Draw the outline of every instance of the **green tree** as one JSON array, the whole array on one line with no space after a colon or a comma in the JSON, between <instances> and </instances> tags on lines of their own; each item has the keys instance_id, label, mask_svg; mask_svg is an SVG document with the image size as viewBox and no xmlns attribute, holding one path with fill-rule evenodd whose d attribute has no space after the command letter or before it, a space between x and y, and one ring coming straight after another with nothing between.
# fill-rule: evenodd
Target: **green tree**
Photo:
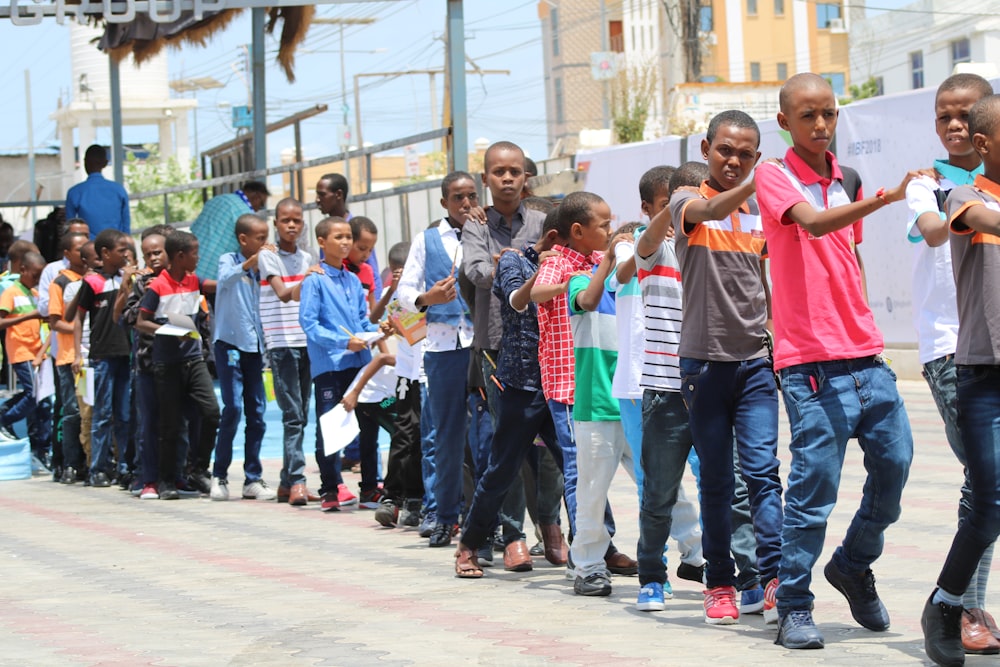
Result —
<instances>
[{"instance_id":1,"label":"green tree","mask_svg":"<svg viewBox=\"0 0 1000 667\"><path fill-rule=\"evenodd\" d=\"M642 141L646 123L655 92L658 74L655 64L649 63L628 64L622 63L618 72L611 85L612 121L615 141L620 144Z\"/></svg>"},{"instance_id":2,"label":"green tree","mask_svg":"<svg viewBox=\"0 0 1000 667\"><path fill-rule=\"evenodd\" d=\"M174 156L165 160L161 157L157 144L144 145L149 154L145 160L139 160L133 152L128 153L125 164L125 178L127 190L131 193L146 192L190 183L198 178L199 174L196 161L192 159L186 169ZM164 216L164 200L162 196L138 200L132 212L132 229L139 230L161 223L190 222L196 217L202 206L200 190L193 190L185 192L166 195L169 208L169 216Z\"/></svg>"},{"instance_id":3,"label":"green tree","mask_svg":"<svg viewBox=\"0 0 1000 667\"><path fill-rule=\"evenodd\" d=\"M868 79L859 85L849 85L850 96L846 98L840 98L839 102L843 105L855 101L869 98L881 95L882 93L879 81L872 76Z\"/></svg>"}]
</instances>

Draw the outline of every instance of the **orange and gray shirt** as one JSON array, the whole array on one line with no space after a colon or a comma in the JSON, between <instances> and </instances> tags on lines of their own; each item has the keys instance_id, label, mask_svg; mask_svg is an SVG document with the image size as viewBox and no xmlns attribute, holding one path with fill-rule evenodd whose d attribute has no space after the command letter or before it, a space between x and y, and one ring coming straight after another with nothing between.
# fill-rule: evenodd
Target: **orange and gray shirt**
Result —
<instances>
[{"instance_id":1,"label":"orange and gray shirt","mask_svg":"<svg viewBox=\"0 0 1000 667\"><path fill-rule=\"evenodd\" d=\"M760 260L766 256L763 227L756 201L750 198L725 219L697 223L689 232L685 230L685 211L690 203L698 199L709 199L719 194L705 181L697 191L682 188L674 193L669 204L676 231L676 252L679 261L684 302L679 352L681 357L710 361L742 361L764 357L768 354L766 339L767 306L761 275Z\"/></svg>"}]
</instances>

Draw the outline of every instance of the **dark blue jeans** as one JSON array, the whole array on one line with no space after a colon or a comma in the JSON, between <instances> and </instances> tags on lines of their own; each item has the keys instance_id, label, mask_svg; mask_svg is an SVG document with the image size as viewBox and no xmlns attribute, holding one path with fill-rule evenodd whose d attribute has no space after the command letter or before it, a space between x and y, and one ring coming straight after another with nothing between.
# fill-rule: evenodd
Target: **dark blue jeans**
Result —
<instances>
[{"instance_id":1,"label":"dark blue jeans","mask_svg":"<svg viewBox=\"0 0 1000 667\"><path fill-rule=\"evenodd\" d=\"M54 368L57 389L62 407L62 416L61 420L63 464L81 471L84 465L84 455L80 439L81 418L75 387L76 383L71 364L66 364Z\"/></svg>"},{"instance_id":2,"label":"dark blue jeans","mask_svg":"<svg viewBox=\"0 0 1000 667\"><path fill-rule=\"evenodd\" d=\"M757 540L757 559L761 578L766 581L776 576L781 555L782 491L777 455L778 407L777 390L769 358L735 362L720 362L681 358L680 365L682 395L689 411L689 423L700 462L704 556L707 560L706 583L708 587L735 586L735 565L731 555L731 518L735 479L732 463L734 436L743 475L748 487L754 530Z\"/></svg>"},{"instance_id":3,"label":"dark blue jeans","mask_svg":"<svg viewBox=\"0 0 1000 667\"><path fill-rule=\"evenodd\" d=\"M986 549L993 544L1000 533L1000 366L968 366L958 365L957 372L958 424L962 437L972 489L972 510L959 527L937 583L944 590L955 595L962 595L968 586Z\"/></svg>"},{"instance_id":4,"label":"dark blue jeans","mask_svg":"<svg viewBox=\"0 0 1000 667\"><path fill-rule=\"evenodd\" d=\"M810 609L814 598L810 589L811 572L824 546L828 516L836 504L847 442L856 436L862 449L867 476L860 505L841 545L834 551L833 560L841 572L863 573L882 553L885 529L900 516L900 498L907 478L913 451L912 435L906 411L896 386L896 376L878 356L857 359L804 364L781 369L781 382L792 435L790 447L792 458L787 483L777 606L782 616L793 610Z\"/></svg>"},{"instance_id":5,"label":"dark blue jeans","mask_svg":"<svg viewBox=\"0 0 1000 667\"><path fill-rule=\"evenodd\" d=\"M280 486L287 488L299 483L305 483L304 429L307 423L307 412L312 386L309 360L306 348L286 348L269 349L268 354L274 385L276 401L282 412L283 436L283 463L280 475Z\"/></svg>"},{"instance_id":6,"label":"dark blue jeans","mask_svg":"<svg viewBox=\"0 0 1000 667\"><path fill-rule=\"evenodd\" d=\"M507 387L499 401L497 419L497 428L492 438L487 468L478 482L472 502L466 517L461 542L472 549L477 549L488 544L493 534L498 512L510 487L519 477L522 464L534 445L535 437L540 434L558 462L562 460L562 454L558 446L553 421L546 401L541 391L529 391Z\"/></svg>"},{"instance_id":7,"label":"dark blue jeans","mask_svg":"<svg viewBox=\"0 0 1000 667\"><path fill-rule=\"evenodd\" d=\"M315 459L320 471L321 483L319 494L336 493L339 485L343 483L341 472L341 455L340 451L330 456L325 455L322 431L319 425L319 418L341 401L348 388L360 369L359 367L336 371L329 371L313 377L315 400L317 429Z\"/></svg>"},{"instance_id":8,"label":"dark blue jeans","mask_svg":"<svg viewBox=\"0 0 1000 667\"><path fill-rule=\"evenodd\" d=\"M91 472L107 472L112 441L117 445L118 472L122 473L127 471L128 463L125 456L129 434L130 402L130 357L113 357L101 359L91 359L90 363L94 371L95 381L91 437L92 441Z\"/></svg>"},{"instance_id":9,"label":"dark blue jeans","mask_svg":"<svg viewBox=\"0 0 1000 667\"><path fill-rule=\"evenodd\" d=\"M434 498L434 484L437 479L434 469L434 441L437 436L437 430L434 426L434 417L431 413L430 402L427 395L427 384L420 384L420 474L424 484L424 500L423 504L424 512L437 514L437 502Z\"/></svg>"},{"instance_id":10,"label":"dark blue jeans","mask_svg":"<svg viewBox=\"0 0 1000 667\"><path fill-rule=\"evenodd\" d=\"M11 365L21 388L21 392L7 403L8 407L2 418L2 423L8 427L23 419L27 422L28 432L31 448L33 452L43 457L49 446L51 433L51 420L47 406L47 399L38 404L35 399L34 368L29 360Z\"/></svg>"},{"instance_id":11,"label":"dark blue jeans","mask_svg":"<svg viewBox=\"0 0 1000 667\"><path fill-rule=\"evenodd\" d=\"M644 480L639 520L638 560L640 585L650 582L666 583L667 575L663 554L672 523L672 512L685 471L688 456L693 445L687 411L680 393L645 389L642 402L642 431L641 464Z\"/></svg>"},{"instance_id":12,"label":"dark blue jeans","mask_svg":"<svg viewBox=\"0 0 1000 667\"><path fill-rule=\"evenodd\" d=\"M263 380L263 359L261 354L241 351L222 341L216 341L214 348L216 367L223 404L217 439L213 476L227 480L229 467L233 457L233 443L241 417L245 415L244 448L244 461L243 466L246 483L260 480L262 472L260 450L266 427L264 417L266 406L266 398Z\"/></svg>"},{"instance_id":13,"label":"dark blue jeans","mask_svg":"<svg viewBox=\"0 0 1000 667\"><path fill-rule=\"evenodd\" d=\"M437 506L437 522L450 525L457 523L461 505L464 456L467 434L466 389L470 355L469 348L439 352L425 352L424 365L428 381L428 407L435 425L434 454L435 478L433 492Z\"/></svg>"}]
</instances>

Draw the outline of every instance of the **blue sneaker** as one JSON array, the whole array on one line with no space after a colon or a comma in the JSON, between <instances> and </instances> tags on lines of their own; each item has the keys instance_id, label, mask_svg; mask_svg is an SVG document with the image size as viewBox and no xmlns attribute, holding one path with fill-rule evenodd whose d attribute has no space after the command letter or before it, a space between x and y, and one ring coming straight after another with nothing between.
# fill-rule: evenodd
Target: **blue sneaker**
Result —
<instances>
[{"instance_id":1,"label":"blue sneaker","mask_svg":"<svg viewBox=\"0 0 1000 667\"><path fill-rule=\"evenodd\" d=\"M641 611L661 611L665 609L664 599L665 601L664 586L657 582L650 582L641 586L637 598L636 608Z\"/></svg>"},{"instance_id":2,"label":"blue sneaker","mask_svg":"<svg viewBox=\"0 0 1000 667\"><path fill-rule=\"evenodd\" d=\"M763 612L764 604L764 591L759 585L752 588L741 591L740 602L740 614L757 614Z\"/></svg>"}]
</instances>

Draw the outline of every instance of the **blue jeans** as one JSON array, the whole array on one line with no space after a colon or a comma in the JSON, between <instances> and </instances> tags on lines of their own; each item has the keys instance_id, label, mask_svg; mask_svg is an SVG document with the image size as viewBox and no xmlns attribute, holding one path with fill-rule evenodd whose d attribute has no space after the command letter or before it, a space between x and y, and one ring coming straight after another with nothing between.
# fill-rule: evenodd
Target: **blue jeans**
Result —
<instances>
[{"instance_id":1,"label":"blue jeans","mask_svg":"<svg viewBox=\"0 0 1000 667\"><path fill-rule=\"evenodd\" d=\"M964 593L977 569L982 556L1000 534L1000 366L968 366L958 365L957 372L958 424L962 437L972 489L972 505L970 513L960 524L943 568L938 578L938 586L956 596Z\"/></svg>"},{"instance_id":2,"label":"blue jeans","mask_svg":"<svg viewBox=\"0 0 1000 667\"><path fill-rule=\"evenodd\" d=\"M769 580L776 576L781 555L782 491L777 455L778 395L770 360L766 358L735 362L719 362L680 358L682 396L688 407L691 430L700 463L704 554L707 561L706 581L709 588L736 585L735 565L731 555L731 521L735 482L733 463L734 434L743 477L747 484L756 539L758 566L762 579Z\"/></svg>"},{"instance_id":3,"label":"blue jeans","mask_svg":"<svg viewBox=\"0 0 1000 667\"><path fill-rule=\"evenodd\" d=\"M129 434L130 392L130 361L128 357L114 357L101 359L91 359L90 363L93 369L95 378L94 399L91 435L92 439L91 472L107 472L112 441L117 445L118 471L122 473L127 471L127 462L125 456Z\"/></svg>"},{"instance_id":4,"label":"blue jeans","mask_svg":"<svg viewBox=\"0 0 1000 667\"><path fill-rule=\"evenodd\" d=\"M792 458L787 484L781 563L779 570L778 610L782 616L793 610L810 609L814 598L810 590L811 572L823 548L828 517L836 502L848 439L857 437L863 452L867 475L861 503L840 546L834 551L833 562L842 571L855 574L865 571L882 554L885 529L899 518L901 496L912 458L913 444L907 413L896 387L896 377L881 358L873 357L796 365L781 370L781 382L792 435L790 447Z\"/></svg>"},{"instance_id":5,"label":"blue jeans","mask_svg":"<svg viewBox=\"0 0 1000 667\"><path fill-rule=\"evenodd\" d=\"M55 367L56 384L62 407L62 416L61 423L63 459L64 465L81 471L85 461L80 438L81 418L75 388L76 383L71 363Z\"/></svg>"},{"instance_id":6,"label":"blue jeans","mask_svg":"<svg viewBox=\"0 0 1000 667\"><path fill-rule=\"evenodd\" d=\"M233 443L241 417L245 414L244 449L244 465L245 483L250 483L261 479L262 467L260 460L260 450L266 427L264 417L266 406L266 398L263 380L263 359L261 354L241 351L222 341L216 341L214 348L217 372L223 405L218 432L213 469L213 476L223 479L228 479L228 469L233 459Z\"/></svg>"},{"instance_id":7,"label":"blue jeans","mask_svg":"<svg viewBox=\"0 0 1000 667\"><path fill-rule=\"evenodd\" d=\"M964 477L958 509L959 526L967 518L972 508L972 496L971 483L964 446L958 424L957 385L957 374L953 354L930 361L923 365L922 373L929 387L945 426L946 437L950 447L964 469ZM990 570L993 559L994 545L990 544L980 560L980 566L970 583L963 598L963 606L968 609L984 608Z\"/></svg>"},{"instance_id":8,"label":"blue jeans","mask_svg":"<svg viewBox=\"0 0 1000 667\"><path fill-rule=\"evenodd\" d=\"M306 464L304 452L304 432L307 421L307 413L312 387L309 358L305 347L297 348L284 347L268 350L268 356L273 378L276 401L282 413L283 435L283 460L279 483L281 487L289 488L293 485L306 482L305 472Z\"/></svg>"},{"instance_id":9,"label":"blue jeans","mask_svg":"<svg viewBox=\"0 0 1000 667\"><path fill-rule=\"evenodd\" d=\"M488 544L493 533L497 515L511 485L518 480L522 464L534 445L535 437L540 434L547 443L558 463L561 457L549 408L541 391L531 391L507 387L499 401L497 420L497 429L492 439L487 468L478 482L462 533L462 543L474 550ZM525 539L523 533L516 539Z\"/></svg>"},{"instance_id":10,"label":"blue jeans","mask_svg":"<svg viewBox=\"0 0 1000 667\"><path fill-rule=\"evenodd\" d=\"M159 403L157 399L155 385L155 378L152 372L136 372L134 385L136 412L140 416L137 436L140 460L139 468L143 485L156 483L159 479L158 457L159 449Z\"/></svg>"},{"instance_id":11,"label":"blue jeans","mask_svg":"<svg viewBox=\"0 0 1000 667\"><path fill-rule=\"evenodd\" d=\"M420 422L421 452L421 474L424 488L423 509L427 514L436 513L437 507L433 491L436 480L435 465L435 447L436 431L429 405L429 399L426 383L420 383L421 399Z\"/></svg>"},{"instance_id":12,"label":"blue jeans","mask_svg":"<svg viewBox=\"0 0 1000 667\"><path fill-rule=\"evenodd\" d=\"M435 478L432 492L436 501L438 522L450 525L457 523L462 499L463 465L467 434L466 387L470 356L470 348L438 352L425 352L424 365L428 382L428 407L435 425L434 454Z\"/></svg>"},{"instance_id":13,"label":"blue jeans","mask_svg":"<svg viewBox=\"0 0 1000 667\"><path fill-rule=\"evenodd\" d=\"M663 553L672 524L672 512L685 471L688 455L693 445L687 411L679 392L657 391L646 389L642 403L642 422L641 467L650 483L642 485L637 553L640 585L650 582L666 583L667 577Z\"/></svg>"},{"instance_id":14,"label":"blue jeans","mask_svg":"<svg viewBox=\"0 0 1000 667\"><path fill-rule=\"evenodd\" d=\"M322 434L319 424L319 418L341 401L351 383L358 374L360 367L342 370L325 372L313 378L317 426L316 437L315 459L320 471L321 483L319 494L331 493L336 494L339 486L343 481L341 473L341 451L331 456L326 456Z\"/></svg>"},{"instance_id":15,"label":"blue jeans","mask_svg":"<svg viewBox=\"0 0 1000 667\"><path fill-rule=\"evenodd\" d=\"M37 455L43 459L50 443L51 429L51 421L47 408L47 399L38 404L35 399L34 368L30 360L11 364L22 391L7 403L8 407L2 418L2 423L8 427L21 420L26 419L31 449Z\"/></svg>"}]
</instances>

